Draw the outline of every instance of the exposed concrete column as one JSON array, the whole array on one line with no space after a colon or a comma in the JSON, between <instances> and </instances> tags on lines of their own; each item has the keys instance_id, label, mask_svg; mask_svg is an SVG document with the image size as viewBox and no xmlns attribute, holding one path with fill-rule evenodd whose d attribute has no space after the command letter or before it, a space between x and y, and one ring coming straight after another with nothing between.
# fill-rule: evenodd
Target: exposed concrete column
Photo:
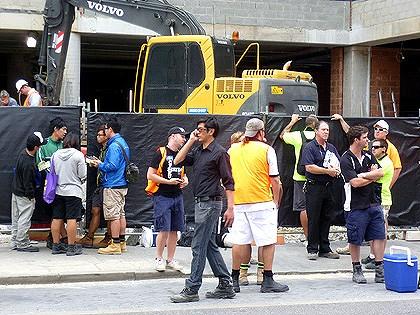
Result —
<instances>
[{"instance_id":1,"label":"exposed concrete column","mask_svg":"<svg viewBox=\"0 0 420 315\"><path fill-rule=\"evenodd\" d=\"M370 47L354 46L344 48L344 67L343 90L343 115L349 117L368 117L370 113Z\"/></svg>"},{"instance_id":2,"label":"exposed concrete column","mask_svg":"<svg viewBox=\"0 0 420 315\"><path fill-rule=\"evenodd\" d=\"M61 93L60 98L62 105L78 105L80 102L80 85L81 51L81 34L72 32L70 38L65 68L63 76L63 81Z\"/></svg>"}]
</instances>

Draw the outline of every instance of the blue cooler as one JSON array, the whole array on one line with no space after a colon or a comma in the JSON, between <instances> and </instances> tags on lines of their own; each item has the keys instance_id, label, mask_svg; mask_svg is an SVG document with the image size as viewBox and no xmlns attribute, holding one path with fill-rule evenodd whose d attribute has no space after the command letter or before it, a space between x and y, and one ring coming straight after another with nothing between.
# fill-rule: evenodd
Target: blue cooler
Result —
<instances>
[{"instance_id":1,"label":"blue cooler","mask_svg":"<svg viewBox=\"0 0 420 315\"><path fill-rule=\"evenodd\" d=\"M390 253L384 256L384 267L385 283L386 289L398 292L414 292L417 290L418 272L418 262L417 257L411 255L411 251L408 247L394 246L390 246ZM406 253L398 253L400 254L393 253L397 250L402 251Z\"/></svg>"}]
</instances>

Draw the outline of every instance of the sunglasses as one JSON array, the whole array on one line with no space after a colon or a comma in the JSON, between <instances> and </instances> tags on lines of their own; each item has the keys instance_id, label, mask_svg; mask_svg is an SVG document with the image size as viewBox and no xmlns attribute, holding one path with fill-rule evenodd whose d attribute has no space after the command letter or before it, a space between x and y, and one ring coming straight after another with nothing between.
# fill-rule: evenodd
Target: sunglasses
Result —
<instances>
[{"instance_id":1,"label":"sunglasses","mask_svg":"<svg viewBox=\"0 0 420 315\"><path fill-rule=\"evenodd\" d=\"M372 146L372 149L376 149L383 148L383 146Z\"/></svg>"},{"instance_id":2,"label":"sunglasses","mask_svg":"<svg viewBox=\"0 0 420 315\"><path fill-rule=\"evenodd\" d=\"M377 131L382 131L380 132L387 130L384 128L375 127L374 130Z\"/></svg>"},{"instance_id":3,"label":"sunglasses","mask_svg":"<svg viewBox=\"0 0 420 315\"><path fill-rule=\"evenodd\" d=\"M201 132L206 131L209 129L207 128L200 127L196 129L198 130L196 131Z\"/></svg>"}]
</instances>

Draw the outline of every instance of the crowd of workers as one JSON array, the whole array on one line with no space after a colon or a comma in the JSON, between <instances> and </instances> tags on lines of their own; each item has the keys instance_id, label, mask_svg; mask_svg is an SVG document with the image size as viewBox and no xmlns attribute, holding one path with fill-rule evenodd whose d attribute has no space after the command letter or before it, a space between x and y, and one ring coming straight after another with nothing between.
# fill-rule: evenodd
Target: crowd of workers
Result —
<instances>
[{"instance_id":1,"label":"crowd of workers","mask_svg":"<svg viewBox=\"0 0 420 315\"><path fill-rule=\"evenodd\" d=\"M286 292L289 287L274 280L272 267L277 239L277 218L283 192L275 149L266 143L264 122L256 117L248 120L245 131L232 136L232 146L227 150L216 141L220 128L216 117L209 116L198 121L195 130L188 134L182 127L172 127L167 134L166 145L157 149L150 160L147 172L148 186L145 190L153 197L154 227L157 232L155 269L161 273L167 269L182 270L182 266L175 260L177 233L185 228L182 189L188 185L192 186L195 200L191 271L181 292L169 298L176 303L198 301L206 259L219 282L215 290L206 293L207 298L233 298L240 290L240 285L248 285L247 272L251 256L251 243L258 247L258 280L261 292ZM341 249L341 253L350 253L353 266L353 282L366 283L361 266L362 262L375 270L375 282L384 283L383 257L385 248L387 216L392 202L390 189L398 177L401 167L398 152L386 137L389 131L388 123L380 119L374 126L374 140L369 143L367 127L361 126L350 126L336 113L332 118L340 121L349 141L349 148L342 156L329 141L329 125L327 121L320 121L313 115L306 118L304 131L291 131L300 118L296 113L280 135L281 140L294 147L295 157L293 210L298 211L307 242L307 258L312 261L320 258L339 259L340 255L330 248L329 236L333 207L342 202L345 213L349 249ZM99 157L85 156L80 152L79 138L71 132L67 133L67 124L59 116L50 122L48 139L44 139L40 132L35 132L28 137L26 148L18 158L12 186L12 250L34 253L40 249L30 244L28 232L36 200L41 202L50 171L58 177L53 204L44 204L51 218L51 236L49 244L52 254L80 255L83 247L97 247L99 254L118 255L127 250L125 237L126 223L124 207L128 186L126 169L130 156L129 146L120 134L121 125L115 117L110 117L97 128L97 141L101 149ZM92 198L91 218L87 233L80 240L76 239L76 222L81 216L84 195L83 184L86 178L88 166L98 169L96 181L97 187ZM224 226L231 226L229 239L232 243L232 271L228 270L216 242L217 227L221 215ZM101 216L107 221L107 233L99 243L94 240L95 233L100 224ZM365 241L371 242L371 255L360 261L360 245ZM333 191L337 186L343 190L344 200L337 200ZM192 174L185 174L184 166L192 166ZM222 210L224 197L227 201L227 208ZM24 94L25 83L19 88Z\"/></svg>"}]
</instances>

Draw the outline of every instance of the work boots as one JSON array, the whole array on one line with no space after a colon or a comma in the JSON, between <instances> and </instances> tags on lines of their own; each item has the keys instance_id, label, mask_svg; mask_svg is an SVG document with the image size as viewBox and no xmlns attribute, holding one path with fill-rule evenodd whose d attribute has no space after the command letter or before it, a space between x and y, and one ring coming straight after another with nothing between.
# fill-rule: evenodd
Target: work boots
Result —
<instances>
[{"instance_id":1,"label":"work boots","mask_svg":"<svg viewBox=\"0 0 420 315\"><path fill-rule=\"evenodd\" d=\"M380 265L376 265L375 272L375 282L378 283L383 283L385 282L384 275L384 266L382 262Z\"/></svg>"},{"instance_id":2,"label":"work boots","mask_svg":"<svg viewBox=\"0 0 420 315\"><path fill-rule=\"evenodd\" d=\"M106 248L111 242L112 238L108 232L106 232L104 238L95 245L95 248Z\"/></svg>"},{"instance_id":3,"label":"work boots","mask_svg":"<svg viewBox=\"0 0 420 315\"><path fill-rule=\"evenodd\" d=\"M236 274L237 275L232 274L232 281L233 289L235 293L239 293L240 291L240 276Z\"/></svg>"},{"instance_id":4,"label":"work boots","mask_svg":"<svg viewBox=\"0 0 420 315\"><path fill-rule=\"evenodd\" d=\"M363 274L362 270L362 266L359 264L357 265L353 265L353 274L352 281L358 284L366 284L367 282L367 281Z\"/></svg>"},{"instance_id":5,"label":"work boots","mask_svg":"<svg viewBox=\"0 0 420 315\"><path fill-rule=\"evenodd\" d=\"M81 255L82 253L82 248L80 244L69 244L67 249L66 256L72 256Z\"/></svg>"},{"instance_id":6,"label":"work boots","mask_svg":"<svg viewBox=\"0 0 420 315\"><path fill-rule=\"evenodd\" d=\"M88 233L86 233L82 238L77 241L76 240L76 244L80 244L82 247L87 248L91 248L93 247L94 237Z\"/></svg>"},{"instance_id":7,"label":"work boots","mask_svg":"<svg viewBox=\"0 0 420 315\"><path fill-rule=\"evenodd\" d=\"M242 265L240 269L239 280L239 285L244 286L248 285L249 284L248 277L248 268L242 268ZM234 283L234 287L235 289L235 285Z\"/></svg>"},{"instance_id":8,"label":"work boots","mask_svg":"<svg viewBox=\"0 0 420 315\"><path fill-rule=\"evenodd\" d=\"M231 280L219 278L219 284L215 289L215 290L207 292L206 294L206 298L219 299L223 299L232 298L236 295L232 285L230 281Z\"/></svg>"},{"instance_id":9,"label":"work boots","mask_svg":"<svg viewBox=\"0 0 420 315\"><path fill-rule=\"evenodd\" d=\"M257 268L257 285L261 285L263 282L263 273L264 269L262 268Z\"/></svg>"},{"instance_id":10,"label":"work boots","mask_svg":"<svg viewBox=\"0 0 420 315\"><path fill-rule=\"evenodd\" d=\"M287 285L281 284L275 281L274 280L272 276L268 276L265 274L263 274L263 281L261 285L260 292L263 293L273 293L285 292L289 290L289 288Z\"/></svg>"},{"instance_id":11,"label":"work boots","mask_svg":"<svg viewBox=\"0 0 420 315\"><path fill-rule=\"evenodd\" d=\"M105 248L101 248L98 250L98 254L113 255L121 255L121 248L120 243L114 243L112 240L111 243Z\"/></svg>"},{"instance_id":12,"label":"work boots","mask_svg":"<svg viewBox=\"0 0 420 315\"><path fill-rule=\"evenodd\" d=\"M181 303L194 302L199 301L199 297L198 293L193 291L192 289L186 287L178 294L174 295L170 297L170 300L174 303Z\"/></svg>"}]
</instances>

